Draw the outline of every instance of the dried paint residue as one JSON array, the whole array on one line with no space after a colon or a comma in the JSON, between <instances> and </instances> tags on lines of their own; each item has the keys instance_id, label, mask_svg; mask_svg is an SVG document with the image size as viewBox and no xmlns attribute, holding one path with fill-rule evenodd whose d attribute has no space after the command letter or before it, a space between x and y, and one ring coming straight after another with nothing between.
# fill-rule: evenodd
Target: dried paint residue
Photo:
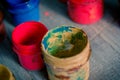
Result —
<instances>
[{"instance_id":1,"label":"dried paint residue","mask_svg":"<svg viewBox=\"0 0 120 80\"><path fill-rule=\"evenodd\" d=\"M61 26L63 27L58 27L53 30L52 30L48 33L46 37L43 41L44 42L46 41L47 42L45 47L48 53L56 57L63 58L70 57L75 55L79 53L83 50L87 43L87 37L85 33L81 30L77 28L68 26Z\"/></svg>"}]
</instances>

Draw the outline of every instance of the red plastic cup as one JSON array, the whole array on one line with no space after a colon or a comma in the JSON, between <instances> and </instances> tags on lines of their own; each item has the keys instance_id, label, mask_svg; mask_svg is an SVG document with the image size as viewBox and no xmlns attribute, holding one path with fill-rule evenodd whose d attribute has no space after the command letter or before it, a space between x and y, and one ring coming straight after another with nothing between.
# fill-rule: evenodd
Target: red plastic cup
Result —
<instances>
[{"instance_id":1,"label":"red plastic cup","mask_svg":"<svg viewBox=\"0 0 120 80\"><path fill-rule=\"evenodd\" d=\"M19 52L19 54L27 55L31 55L37 53L35 52L39 52L41 55L41 50L39 49L40 50L34 49L27 49L21 50L23 49L20 50L17 48L13 46L14 47L12 47L14 52Z\"/></svg>"},{"instance_id":2,"label":"red plastic cup","mask_svg":"<svg viewBox=\"0 0 120 80\"><path fill-rule=\"evenodd\" d=\"M40 52L37 52L34 54L27 55L21 54L18 52L16 52L18 56L20 63L25 69L30 70L38 70L43 68L44 67L43 63L44 65L43 60L41 56Z\"/></svg>"},{"instance_id":3,"label":"red plastic cup","mask_svg":"<svg viewBox=\"0 0 120 80\"><path fill-rule=\"evenodd\" d=\"M19 25L13 30L12 35L13 50L16 54L17 53L20 63L25 69L30 70L35 70L42 69L44 65L43 62L41 55L41 48L40 50L41 45L40 44L43 37L46 33L48 30L42 23L34 21L27 21L29 22L25 22Z\"/></svg>"},{"instance_id":4,"label":"red plastic cup","mask_svg":"<svg viewBox=\"0 0 120 80\"><path fill-rule=\"evenodd\" d=\"M30 70L38 70L43 68L44 67L42 58L40 52L41 52L39 48L39 50L30 49L29 51L29 49L25 50L24 48L24 50L20 50L18 49L14 46L13 45L13 50L18 56L20 63L25 69ZM34 66L33 67L33 65L34 65Z\"/></svg>"},{"instance_id":5,"label":"red plastic cup","mask_svg":"<svg viewBox=\"0 0 120 80\"><path fill-rule=\"evenodd\" d=\"M29 22L25 22L19 25L13 30L12 35L12 41L16 44L23 46L27 46L36 44L40 43L44 35L48 30L47 29L42 23L34 21L27 21Z\"/></svg>"},{"instance_id":6,"label":"red plastic cup","mask_svg":"<svg viewBox=\"0 0 120 80\"><path fill-rule=\"evenodd\" d=\"M34 52L37 52L41 50L40 47L40 43L38 46L36 45L23 46L17 45L13 43L13 51L15 49L21 53L19 54L27 54L25 55L30 54L34 54Z\"/></svg>"},{"instance_id":7,"label":"red plastic cup","mask_svg":"<svg viewBox=\"0 0 120 80\"><path fill-rule=\"evenodd\" d=\"M82 24L91 24L96 22L102 18L103 14L103 0L68 0L68 5L67 3L68 7L68 13L71 19L75 22Z\"/></svg>"}]
</instances>

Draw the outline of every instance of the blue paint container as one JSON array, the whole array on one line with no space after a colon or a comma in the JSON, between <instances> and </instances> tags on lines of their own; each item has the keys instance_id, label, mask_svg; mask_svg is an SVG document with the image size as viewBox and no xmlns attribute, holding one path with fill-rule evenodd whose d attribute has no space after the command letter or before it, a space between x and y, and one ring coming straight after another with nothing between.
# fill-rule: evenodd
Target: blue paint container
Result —
<instances>
[{"instance_id":1,"label":"blue paint container","mask_svg":"<svg viewBox=\"0 0 120 80\"><path fill-rule=\"evenodd\" d=\"M12 16L14 24L17 25L18 25L24 22L29 21L39 21L40 20L39 9L39 0L29 0L29 1L15 5L11 6L8 7L8 10Z\"/></svg>"},{"instance_id":2,"label":"blue paint container","mask_svg":"<svg viewBox=\"0 0 120 80\"><path fill-rule=\"evenodd\" d=\"M9 3L7 4L12 6L20 3L22 3L30 0L5 0L5 2Z\"/></svg>"}]
</instances>

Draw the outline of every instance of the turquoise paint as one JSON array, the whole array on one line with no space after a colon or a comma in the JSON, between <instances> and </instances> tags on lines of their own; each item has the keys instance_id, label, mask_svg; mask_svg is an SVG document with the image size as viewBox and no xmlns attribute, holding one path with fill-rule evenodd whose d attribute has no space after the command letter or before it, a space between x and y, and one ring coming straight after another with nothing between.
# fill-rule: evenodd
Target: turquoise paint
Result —
<instances>
[{"instance_id":1,"label":"turquoise paint","mask_svg":"<svg viewBox=\"0 0 120 80\"><path fill-rule=\"evenodd\" d=\"M52 31L54 33L61 32L65 32L63 31L67 32L71 32L70 28L74 28L70 26L62 26L58 28L57 28Z\"/></svg>"},{"instance_id":2,"label":"turquoise paint","mask_svg":"<svg viewBox=\"0 0 120 80\"><path fill-rule=\"evenodd\" d=\"M83 78L79 77L78 76L77 80L85 80Z\"/></svg>"},{"instance_id":3,"label":"turquoise paint","mask_svg":"<svg viewBox=\"0 0 120 80\"><path fill-rule=\"evenodd\" d=\"M45 49L47 49L49 44L50 43L46 41L51 37L51 35L52 37L54 33L67 31L70 32L72 31L68 28L73 28L75 27L67 26L62 26L60 27L58 29L58 27L53 30L49 31L51 32L47 34L44 38L42 42L42 44L44 44ZM62 38L59 34L58 38ZM50 50L49 48L48 50Z\"/></svg>"},{"instance_id":4,"label":"turquoise paint","mask_svg":"<svg viewBox=\"0 0 120 80\"><path fill-rule=\"evenodd\" d=\"M43 43L45 49L48 53L49 54L53 55L54 56L62 58L71 56L75 55L81 51L86 44L86 38L84 37L87 37L82 34L85 32L83 32L79 29L75 27L67 26L60 26L62 27L57 27L49 31L45 36L42 42L42 45ZM61 53L63 54L59 53L59 52L63 51L65 51ZM70 51L73 50L75 51Z\"/></svg>"}]
</instances>

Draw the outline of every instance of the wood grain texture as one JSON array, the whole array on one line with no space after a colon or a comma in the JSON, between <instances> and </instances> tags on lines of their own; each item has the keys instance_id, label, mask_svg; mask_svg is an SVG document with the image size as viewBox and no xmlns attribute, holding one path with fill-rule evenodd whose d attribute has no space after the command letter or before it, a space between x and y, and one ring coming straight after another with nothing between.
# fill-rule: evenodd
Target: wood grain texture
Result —
<instances>
[{"instance_id":1,"label":"wood grain texture","mask_svg":"<svg viewBox=\"0 0 120 80\"><path fill-rule=\"evenodd\" d=\"M90 60L90 75L89 80L120 80L120 26L119 24L112 15L112 13L111 15L112 9L107 9L111 7L106 7L104 15L102 19L96 23L95 24L87 25L78 24L72 21L67 14L67 7L66 5L59 2L57 1L59 0L41 0L40 5L40 10L41 22L45 24L49 30L57 26L64 25L70 25L79 27L83 29L88 35L91 45L92 50L92 54ZM26 70L20 65L16 54L12 51L11 46L11 34L15 26L11 25L5 18L4 22L6 27L7 34L7 38L1 43L0 44L0 63L6 65L13 73L16 79L17 80L48 80L47 78L47 74L46 69L45 69L38 71L30 71ZM117 9L117 7L115 6L113 7ZM108 0L106 0L107 3ZM115 2L116 4L116 0L115 0ZM104 5L106 6L108 5ZM119 19L119 16L118 17Z\"/></svg>"}]
</instances>

